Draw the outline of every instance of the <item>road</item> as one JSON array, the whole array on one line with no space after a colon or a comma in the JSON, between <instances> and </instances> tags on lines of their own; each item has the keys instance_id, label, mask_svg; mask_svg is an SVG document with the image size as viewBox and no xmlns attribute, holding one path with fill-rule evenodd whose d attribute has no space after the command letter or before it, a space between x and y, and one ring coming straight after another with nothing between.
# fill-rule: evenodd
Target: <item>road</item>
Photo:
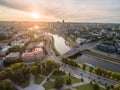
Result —
<instances>
[{"instance_id":1,"label":"road","mask_svg":"<svg viewBox=\"0 0 120 90\"><path fill-rule=\"evenodd\" d=\"M113 85L118 83L119 85L120 83L117 82L108 78L107 78L100 76L97 75L93 73L90 73L79 68L72 67L68 65L64 64L65 65L61 66L61 69L67 72L69 72L73 75L78 76L85 78L88 78L91 82L91 80L95 80L95 81L103 83L101 84L106 84L106 83L110 85Z\"/></svg>"},{"instance_id":2,"label":"road","mask_svg":"<svg viewBox=\"0 0 120 90\"><path fill-rule=\"evenodd\" d=\"M94 66L104 68L102 69L110 70L116 72L120 72L120 68L119 70L120 66L120 64L118 64L107 61L97 58L86 55L81 55L83 56L79 56L75 59L79 62L78 63L82 64L83 63L88 63Z\"/></svg>"},{"instance_id":3,"label":"road","mask_svg":"<svg viewBox=\"0 0 120 90\"><path fill-rule=\"evenodd\" d=\"M120 66L120 63L109 61L99 58L91 56L89 56L83 53L83 55L76 58L75 58L80 64L83 63L88 63L94 65L92 66L97 66L102 68L105 69L110 70L116 72L120 72L120 68L119 70ZM93 49L93 46L94 48L97 43L98 42L96 42L91 43L82 45L79 45L79 50L83 50L87 49L96 53L104 55L108 57L108 54L106 53L101 52ZM115 56L113 55L110 56L113 58L115 58ZM116 58L118 58L117 56Z\"/></svg>"}]
</instances>

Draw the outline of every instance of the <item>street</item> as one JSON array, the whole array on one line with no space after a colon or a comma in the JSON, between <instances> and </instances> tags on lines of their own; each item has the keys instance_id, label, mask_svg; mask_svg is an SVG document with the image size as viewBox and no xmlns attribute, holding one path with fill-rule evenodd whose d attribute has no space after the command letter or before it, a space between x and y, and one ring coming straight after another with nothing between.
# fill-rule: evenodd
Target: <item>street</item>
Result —
<instances>
[{"instance_id":1,"label":"street","mask_svg":"<svg viewBox=\"0 0 120 90\"><path fill-rule=\"evenodd\" d=\"M91 81L94 80L98 82L102 82L100 83L105 84L113 85L118 83L119 85L120 83L117 82L107 78L100 76L97 75L93 73L90 73L79 68L77 68L64 64L63 67L62 65L60 69L65 71L68 72L69 72L76 77L76 75L79 79L80 77L84 78L88 78L90 82Z\"/></svg>"}]
</instances>

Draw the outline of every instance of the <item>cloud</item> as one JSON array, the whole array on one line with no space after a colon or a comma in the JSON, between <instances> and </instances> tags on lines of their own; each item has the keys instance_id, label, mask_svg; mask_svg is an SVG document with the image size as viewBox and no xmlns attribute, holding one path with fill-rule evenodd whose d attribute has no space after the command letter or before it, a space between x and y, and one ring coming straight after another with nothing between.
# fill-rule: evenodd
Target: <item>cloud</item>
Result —
<instances>
[{"instance_id":1,"label":"cloud","mask_svg":"<svg viewBox=\"0 0 120 90\"><path fill-rule=\"evenodd\" d=\"M0 5L5 6L3 7L7 7L13 9L25 11L30 11L31 10L27 3L23 2L19 2L16 0L11 0L13 1L9 0L0 0Z\"/></svg>"},{"instance_id":2,"label":"cloud","mask_svg":"<svg viewBox=\"0 0 120 90\"><path fill-rule=\"evenodd\" d=\"M116 20L116 16L120 16L120 4L119 6L120 0L23 0L0 0L0 5L6 7L10 9L14 9L20 11L28 12L32 12L36 11L41 13L43 15L52 17L60 19L75 20L102 20L104 18L109 19L112 15L112 20L113 20L115 16L115 20Z\"/></svg>"}]
</instances>

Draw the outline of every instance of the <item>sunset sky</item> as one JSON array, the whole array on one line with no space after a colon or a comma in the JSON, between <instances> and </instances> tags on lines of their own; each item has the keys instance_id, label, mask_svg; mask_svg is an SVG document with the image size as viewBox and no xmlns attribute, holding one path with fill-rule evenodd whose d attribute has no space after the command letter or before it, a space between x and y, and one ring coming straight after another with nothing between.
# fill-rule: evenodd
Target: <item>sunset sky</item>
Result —
<instances>
[{"instance_id":1,"label":"sunset sky","mask_svg":"<svg viewBox=\"0 0 120 90\"><path fill-rule=\"evenodd\" d=\"M55 21L59 21L63 19L65 19L65 21L84 22L99 22L120 23L120 0L0 0L0 20L3 21L24 21L51 21L51 22Z\"/></svg>"}]
</instances>

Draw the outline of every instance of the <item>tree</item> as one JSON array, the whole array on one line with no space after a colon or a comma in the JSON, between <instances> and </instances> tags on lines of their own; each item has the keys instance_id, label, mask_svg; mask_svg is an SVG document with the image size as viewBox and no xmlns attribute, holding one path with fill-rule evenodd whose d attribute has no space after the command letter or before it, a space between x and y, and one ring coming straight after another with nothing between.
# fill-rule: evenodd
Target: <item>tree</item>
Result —
<instances>
[{"instance_id":1,"label":"tree","mask_svg":"<svg viewBox=\"0 0 120 90\"><path fill-rule=\"evenodd\" d=\"M82 66L81 66L83 70L85 70L87 66L85 65L87 64L82 64Z\"/></svg>"},{"instance_id":2,"label":"tree","mask_svg":"<svg viewBox=\"0 0 120 90\"><path fill-rule=\"evenodd\" d=\"M114 85L114 90L120 90L120 85L119 84L115 84L117 85Z\"/></svg>"},{"instance_id":3,"label":"tree","mask_svg":"<svg viewBox=\"0 0 120 90\"><path fill-rule=\"evenodd\" d=\"M0 40L4 40L9 39L13 36L10 35L0 34Z\"/></svg>"},{"instance_id":4,"label":"tree","mask_svg":"<svg viewBox=\"0 0 120 90\"><path fill-rule=\"evenodd\" d=\"M85 81L83 80L85 79L81 78L81 82Z\"/></svg>"},{"instance_id":5,"label":"tree","mask_svg":"<svg viewBox=\"0 0 120 90\"><path fill-rule=\"evenodd\" d=\"M0 79L3 79L1 80L8 78L8 75L6 71L2 70L0 73Z\"/></svg>"},{"instance_id":6,"label":"tree","mask_svg":"<svg viewBox=\"0 0 120 90\"><path fill-rule=\"evenodd\" d=\"M55 69L58 69L60 67L60 63L57 62L53 60L47 60L43 62L42 63L43 67L47 74L48 73L49 73Z\"/></svg>"},{"instance_id":7,"label":"tree","mask_svg":"<svg viewBox=\"0 0 120 90\"><path fill-rule=\"evenodd\" d=\"M66 80L66 84L69 85L72 83L71 78L69 78Z\"/></svg>"},{"instance_id":8,"label":"tree","mask_svg":"<svg viewBox=\"0 0 120 90\"><path fill-rule=\"evenodd\" d=\"M5 67L9 66L13 64L22 62L22 60L18 59L10 59L8 60L4 60L4 65Z\"/></svg>"},{"instance_id":9,"label":"tree","mask_svg":"<svg viewBox=\"0 0 120 90\"><path fill-rule=\"evenodd\" d=\"M0 81L0 89L3 90L11 90L12 86L11 88L11 80L7 79Z\"/></svg>"},{"instance_id":10,"label":"tree","mask_svg":"<svg viewBox=\"0 0 120 90\"><path fill-rule=\"evenodd\" d=\"M94 83L93 86L93 90L99 90L99 85L96 83Z\"/></svg>"},{"instance_id":11,"label":"tree","mask_svg":"<svg viewBox=\"0 0 120 90\"><path fill-rule=\"evenodd\" d=\"M63 86L64 80L64 78L62 77L57 77L55 80L55 88L59 89Z\"/></svg>"},{"instance_id":12,"label":"tree","mask_svg":"<svg viewBox=\"0 0 120 90\"><path fill-rule=\"evenodd\" d=\"M89 68L88 66L88 71L91 72L95 69L94 68L90 66Z\"/></svg>"},{"instance_id":13,"label":"tree","mask_svg":"<svg viewBox=\"0 0 120 90\"><path fill-rule=\"evenodd\" d=\"M11 46L11 43L9 41L8 46Z\"/></svg>"},{"instance_id":14,"label":"tree","mask_svg":"<svg viewBox=\"0 0 120 90\"><path fill-rule=\"evenodd\" d=\"M30 67L25 63L17 63L12 65L11 66L11 67L3 69L3 71L6 71L7 72L7 76L12 80L16 82L21 82L25 80L27 78L28 78L30 71Z\"/></svg>"},{"instance_id":15,"label":"tree","mask_svg":"<svg viewBox=\"0 0 120 90\"><path fill-rule=\"evenodd\" d=\"M14 46L10 48L9 47L9 52L18 52L20 49L20 47L16 45L17 46Z\"/></svg>"},{"instance_id":16,"label":"tree","mask_svg":"<svg viewBox=\"0 0 120 90\"><path fill-rule=\"evenodd\" d=\"M3 71L7 72L7 77L10 78L12 77L13 73L13 69L10 67L6 68L5 67Z\"/></svg>"},{"instance_id":17,"label":"tree","mask_svg":"<svg viewBox=\"0 0 120 90\"><path fill-rule=\"evenodd\" d=\"M64 57L62 57L62 62L68 64L68 58Z\"/></svg>"},{"instance_id":18,"label":"tree","mask_svg":"<svg viewBox=\"0 0 120 90\"><path fill-rule=\"evenodd\" d=\"M102 69L98 67L95 67L94 72L99 75L102 75L103 73Z\"/></svg>"},{"instance_id":19,"label":"tree","mask_svg":"<svg viewBox=\"0 0 120 90\"><path fill-rule=\"evenodd\" d=\"M90 82L91 86L93 83L91 80Z\"/></svg>"},{"instance_id":20,"label":"tree","mask_svg":"<svg viewBox=\"0 0 120 90\"><path fill-rule=\"evenodd\" d=\"M114 89L114 86L112 85L109 87L112 89Z\"/></svg>"},{"instance_id":21,"label":"tree","mask_svg":"<svg viewBox=\"0 0 120 90\"><path fill-rule=\"evenodd\" d=\"M76 67L79 67L79 65L77 61L73 59L65 58L67 57L62 57L62 62L69 65Z\"/></svg>"},{"instance_id":22,"label":"tree","mask_svg":"<svg viewBox=\"0 0 120 90\"><path fill-rule=\"evenodd\" d=\"M18 63L14 64L7 68L4 68L0 73L0 80L2 78L3 79L10 78L12 81L17 82L21 82L28 78L30 71L30 66L29 68L28 64L24 63Z\"/></svg>"},{"instance_id":23,"label":"tree","mask_svg":"<svg viewBox=\"0 0 120 90\"><path fill-rule=\"evenodd\" d=\"M106 85L105 89L106 87L106 90L110 90L110 86Z\"/></svg>"},{"instance_id":24,"label":"tree","mask_svg":"<svg viewBox=\"0 0 120 90\"><path fill-rule=\"evenodd\" d=\"M35 70L35 73L37 73L38 74L41 73L42 66L40 62L36 62L32 65L31 72L34 72L33 70ZM32 70L33 67L34 69Z\"/></svg>"},{"instance_id":25,"label":"tree","mask_svg":"<svg viewBox=\"0 0 120 90\"><path fill-rule=\"evenodd\" d=\"M32 66L31 69L31 73L35 75L39 74L38 73L37 66Z\"/></svg>"},{"instance_id":26,"label":"tree","mask_svg":"<svg viewBox=\"0 0 120 90\"><path fill-rule=\"evenodd\" d=\"M71 74L69 71L69 76L70 78Z\"/></svg>"}]
</instances>

